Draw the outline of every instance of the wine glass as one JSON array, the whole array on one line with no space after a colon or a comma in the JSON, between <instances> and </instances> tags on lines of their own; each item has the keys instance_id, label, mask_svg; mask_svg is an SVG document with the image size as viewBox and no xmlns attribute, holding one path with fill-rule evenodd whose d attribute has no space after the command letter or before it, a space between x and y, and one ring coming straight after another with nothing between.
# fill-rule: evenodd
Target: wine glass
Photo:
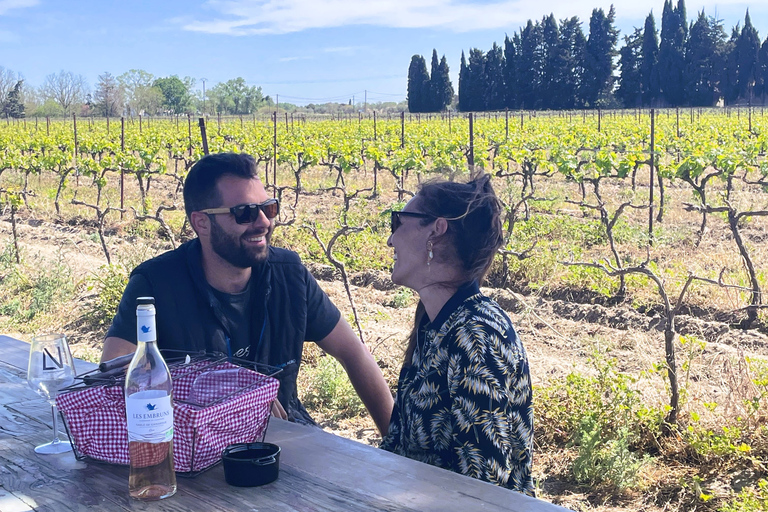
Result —
<instances>
[{"instance_id":1,"label":"wine glass","mask_svg":"<svg viewBox=\"0 0 768 512\"><path fill-rule=\"evenodd\" d=\"M73 361L65 334L45 334L33 338L31 344L27 380L29 386L49 402L52 408L54 437L52 441L36 447L35 452L43 454L51 454L62 453L73 450L68 440L61 441L58 436L58 418L55 400L60 389L73 384L75 372Z\"/></svg>"}]
</instances>

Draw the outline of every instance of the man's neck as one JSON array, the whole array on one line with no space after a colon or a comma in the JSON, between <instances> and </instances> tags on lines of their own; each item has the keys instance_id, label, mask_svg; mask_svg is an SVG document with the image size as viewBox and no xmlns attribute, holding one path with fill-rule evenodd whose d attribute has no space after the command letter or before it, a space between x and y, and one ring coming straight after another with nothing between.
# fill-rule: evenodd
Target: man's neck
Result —
<instances>
[{"instance_id":1,"label":"man's neck","mask_svg":"<svg viewBox=\"0 0 768 512\"><path fill-rule=\"evenodd\" d=\"M208 251L203 248L202 255L202 265L206 280L209 285L220 292L232 294L242 292L247 286L251 276L252 270L250 267L245 269L235 267L221 258L212 251Z\"/></svg>"}]
</instances>

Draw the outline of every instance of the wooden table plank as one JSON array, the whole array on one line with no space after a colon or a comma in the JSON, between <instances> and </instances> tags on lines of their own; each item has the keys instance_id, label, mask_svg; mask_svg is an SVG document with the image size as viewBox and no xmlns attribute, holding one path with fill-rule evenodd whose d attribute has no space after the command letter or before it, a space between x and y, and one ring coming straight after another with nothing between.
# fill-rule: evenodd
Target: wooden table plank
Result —
<instances>
[{"instance_id":1,"label":"wooden table plank","mask_svg":"<svg viewBox=\"0 0 768 512\"><path fill-rule=\"evenodd\" d=\"M154 511L210 510L233 511L251 510L272 511L442 511L446 510L481 511L553 512L565 509L508 490L327 433L318 429L271 418L266 440L281 445L280 474L276 482L257 488L239 488L226 485L222 467L218 465L194 478L179 478L177 495L161 502L145 503L131 500L127 493L128 467L89 461L77 461L71 453L56 455L38 455L33 450L34 446L51 439L50 407L25 384L25 368L0 362L0 511L9 512L14 510L55 512L96 510L115 511L149 510ZM11 346L18 352L28 351L28 345L0 340L0 347L5 347L0 358L10 356L11 361L21 361L20 355L13 356Z\"/></svg>"}]
</instances>

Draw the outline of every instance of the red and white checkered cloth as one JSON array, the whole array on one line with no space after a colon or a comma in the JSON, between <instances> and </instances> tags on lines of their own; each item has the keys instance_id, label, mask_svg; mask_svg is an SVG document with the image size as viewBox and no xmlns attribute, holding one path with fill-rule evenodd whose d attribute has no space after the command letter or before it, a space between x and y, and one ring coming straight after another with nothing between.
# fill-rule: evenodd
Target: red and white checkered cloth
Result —
<instances>
[{"instance_id":1,"label":"red and white checkered cloth","mask_svg":"<svg viewBox=\"0 0 768 512\"><path fill-rule=\"evenodd\" d=\"M254 441L262 438L268 424L272 401L276 398L279 384L276 379L224 362L210 368L210 362L204 361L171 369L173 382L174 416L174 434L173 445L175 470L179 472L191 472L203 470L219 461L223 449L229 444ZM125 465L129 464L129 457L124 392L121 386L103 387L97 386L60 394L55 402L62 412L78 453L98 460ZM229 371L224 387L207 378L206 371L237 370L234 374ZM219 403L208 406L191 405L183 402L192 401L197 404L209 403L213 399L229 395L232 390L233 378L239 390ZM193 382L202 375L196 384L193 394Z\"/></svg>"}]
</instances>

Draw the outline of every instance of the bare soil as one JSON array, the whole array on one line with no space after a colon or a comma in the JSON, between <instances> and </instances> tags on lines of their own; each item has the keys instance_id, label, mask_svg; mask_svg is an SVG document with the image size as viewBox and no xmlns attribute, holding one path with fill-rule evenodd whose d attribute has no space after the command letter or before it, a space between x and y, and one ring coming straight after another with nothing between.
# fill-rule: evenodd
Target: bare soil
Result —
<instances>
[{"instance_id":1,"label":"bare soil","mask_svg":"<svg viewBox=\"0 0 768 512\"><path fill-rule=\"evenodd\" d=\"M499 302L510 315L526 347L534 384L541 385L563 378L573 372L590 373L589 356L596 350L616 358L618 370L636 374L665 359L659 308L633 306L629 300L616 305L594 295L553 288L537 294L524 290L485 288L485 292ZM65 329L70 336L75 356L98 360L103 333L86 331L78 321L94 292L86 286L106 260L92 222L82 219L65 222L38 219L30 214L21 214L17 227L22 254L29 265L47 265L62 260L73 270L73 278L80 282L78 303L63 308L56 327ZM746 331L733 328L739 315L714 308L708 310L701 305L679 316L677 326L680 334L692 334L708 343L697 362L702 372L690 386L689 403L732 402L736 414L744 379L737 362L749 356L768 357L768 336L759 328ZM638 510L657 511L686 509L679 495L688 492L680 483L691 476L689 468L673 468L650 465L646 470L647 490L641 494L613 495L576 485L569 477L568 466L574 455L568 448L555 452L537 452L535 456L535 475L538 481L540 498L578 510L611 511ZM352 275L354 299L361 317L365 342L378 360L384 374L393 387L400 367L404 342L412 322L415 300L403 307L394 300L397 289L391 282L387 272L369 271ZM150 242L123 232L119 223L114 224L109 241L110 251L139 261L170 248L169 243L158 238ZM362 442L375 445L381 440L370 418L362 417L333 422L316 413L317 418L326 430ZM347 318L351 317L351 308L343 285L334 269L326 265L307 264L326 292ZM665 389L644 389L644 400L650 403L666 403ZM11 235L9 216L3 215L0 225L0 238L5 246ZM711 487L728 487L732 476L715 474L710 477ZM28 332L12 332L7 334L28 338Z\"/></svg>"}]
</instances>

